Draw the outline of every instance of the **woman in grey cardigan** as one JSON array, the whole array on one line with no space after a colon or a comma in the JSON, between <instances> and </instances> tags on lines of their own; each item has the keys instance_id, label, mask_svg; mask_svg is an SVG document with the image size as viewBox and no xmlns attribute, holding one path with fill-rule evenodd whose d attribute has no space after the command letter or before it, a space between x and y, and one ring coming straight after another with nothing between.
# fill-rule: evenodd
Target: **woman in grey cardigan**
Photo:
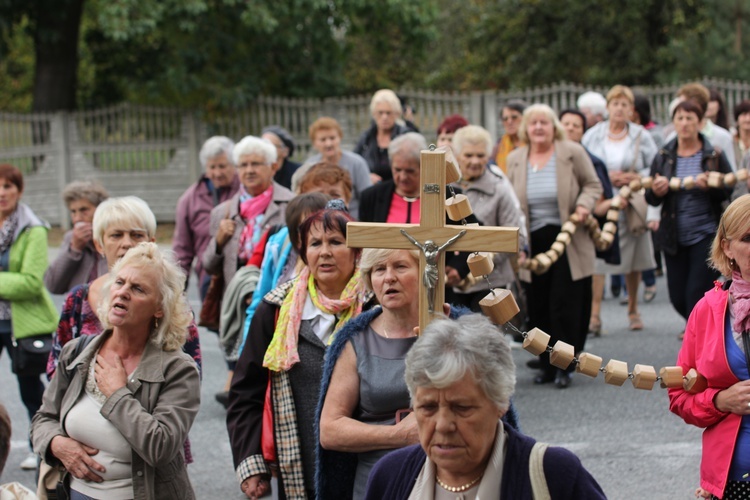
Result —
<instances>
[{"instance_id":1,"label":"woman in grey cardigan","mask_svg":"<svg viewBox=\"0 0 750 500\"><path fill-rule=\"evenodd\" d=\"M173 259L162 255L155 243L142 243L127 252L111 271L104 296L97 311L106 331L77 352L78 343L89 337L81 337L64 347L57 371L45 393L42 406L33 419L31 434L36 453L49 465L62 464L71 475L71 498L143 499L194 498L183 455L183 444L197 414L200 402L199 375L193 360L179 349L185 340L192 313L183 295L185 275Z\"/></svg>"}]
</instances>

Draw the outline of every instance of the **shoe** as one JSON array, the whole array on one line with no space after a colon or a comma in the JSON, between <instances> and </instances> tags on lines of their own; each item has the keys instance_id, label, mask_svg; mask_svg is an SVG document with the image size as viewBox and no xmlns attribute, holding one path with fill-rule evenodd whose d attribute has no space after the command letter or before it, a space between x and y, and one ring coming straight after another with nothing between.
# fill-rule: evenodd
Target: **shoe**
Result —
<instances>
[{"instance_id":1,"label":"shoe","mask_svg":"<svg viewBox=\"0 0 750 500\"><path fill-rule=\"evenodd\" d=\"M566 388L570 385L571 381L571 377L569 373L565 371L558 371L554 381L557 388L562 389Z\"/></svg>"},{"instance_id":2,"label":"shoe","mask_svg":"<svg viewBox=\"0 0 750 500\"><path fill-rule=\"evenodd\" d=\"M535 385L539 385L551 383L555 381L556 379L556 375L554 374L546 373L546 372L536 376L533 381Z\"/></svg>"},{"instance_id":3,"label":"shoe","mask_svg":"<svg viewBox=\"0 0 750 500\"><path fill-rule=\"evenodd\" d=\"M537 357L526 362L526 366L532 369L540 369L541 367L541 363L539 359Z\"/></svg>"},{"instance_id":4,"label":"shoe","mask_svg":"<svg viewBox=\"0 0 750 500\"><path fill-rule=\"evenodd\" d=\"M654 272L655 276L658 277L663 277L664 275L663 269L661 268L657 268Z\"/></svg>"},{"instance_id":5,"label":"shoe","mask_svg":"<svg viewBox=\"0 0 750 500\"><path fill-rule=\"evenodd\" d=\"M625 293L621 299L620 297L619 304L622 305L628 305L628 295L626 294Z\"/></svg>"},{"instance_id":6,"label":"shoe","mask_svg":"<svg viewBox=\"0 0 750 500\"><path fill-rule=\"evenodd\" d=\"M610 289L611 292L613 297L616 298L620 296L621 290L621 286L619 285L612 285Z\"/></svg>"},{"instance_id":7,"label":"shoe","mask_svg":"<svg viewBox=\"0 0 750 500\"><path fill-rule=\"evenodd\" d=\"M638 331L643 330L644 326L639 314L637 313L630 313L629 316L629 329L632 331Z\"/></svg>"},{"instance_id":8,"label":"shoe","mask_svg":"<svg viewBox=\"0 0 750 500\"><path fill-rule=\"evenodd\" d=\"M36 454L30 453L20 464L20 468L23 470L36 470L38 465L38 460Z\"/></svg>"},{"instance_id":9,"label":"shoe","mask_svg":"<svg viewBox=\"0 0 750 500\"><path fill-rule=\"evenodd\" d=\"M644 290L643 299L645 303L649 303L654 300L657 291L655 285L650 287L646 287Z\"/></svg>"},{"instance_id":10,"label":"shoe","mask_svg":"<svg viewBox=\"0 0 750 500\"><path fill-rule=\"evenodd\" d=\"M600 318L595 316L590 317L590 321L588 329L589 333L593 333L595 337L600 337L602 328L602 323Z\"/></svg>"},{"instance_id":11,"label":"shoe","mask_svg":"<svg viewBox=\"0 0 750 500\"><path fill-rule=\"evenodd\" d=\"M228 407L228 395L229 395L228 391L222 391L224 392L219 392L215 394L215 397L216 401L223 405L225 409Z\"/></svg>"}]
</instances>

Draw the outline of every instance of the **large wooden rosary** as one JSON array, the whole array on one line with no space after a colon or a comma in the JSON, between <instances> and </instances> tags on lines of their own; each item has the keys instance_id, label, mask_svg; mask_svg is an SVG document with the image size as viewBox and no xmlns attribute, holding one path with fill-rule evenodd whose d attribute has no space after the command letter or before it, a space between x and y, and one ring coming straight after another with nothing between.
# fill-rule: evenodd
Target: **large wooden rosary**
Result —
<instances>
[{"instance_id":1,"label":"large wooden rosary","mask_svg":"<svg viewBox=\"0 0 750 500\"><path fill-rule=\"evenodd\" d=\"M649 189L653 181L652 176L648 176L632 180L628 185L620 187L619 194L612 198L609 210L606 215L606 222L600 231L598 221L591 215L583 222L598 251L607 250L613 243L623 199L628 200L636 193L643 189ZM527 259L521 264L522 268L527 269L538 275L547 272L550 268L564 253L578 227L578 219L576 214L572 214L569 219L563 225L559 234L549 250L536 254L533 258ZM738 181L748 181L748 170L744 168L734 173L708 172L707 183L710 188L734 187ZM683 178L673 177L669 180L669 189L674 191L695 189L696 181L692 175Z\"/></svg>"}]
</instances>

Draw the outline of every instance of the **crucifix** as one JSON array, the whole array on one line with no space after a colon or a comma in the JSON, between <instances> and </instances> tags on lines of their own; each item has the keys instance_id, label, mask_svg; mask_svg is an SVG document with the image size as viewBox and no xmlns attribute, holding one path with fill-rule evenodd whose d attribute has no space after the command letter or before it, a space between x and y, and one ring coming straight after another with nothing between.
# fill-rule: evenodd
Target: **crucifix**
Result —
<instances>
[{"instance_id":1,"label":"crucifix","mask_svg":"<svg viewBox=\"0 0 750 500\"><path fill-rule=\"evenodd\" d=\"M519 249L518 228L460 225L445 225L446 206L453 220L461 220L472 213L465 195L458 195L446 200L447 185L460 179L460 171L449 149L434 149L433 145L430 150L421 151L420 196L420 224L401 224L350 222L347 226L347 246L357 248L382 248L411 250L417 247L420 251L420 272L421 278L419 292L419 324L421 332L434 319L442 316L445 293L445 251L484 252L502 252L517 253Z\"/></svg>"}]
</instances>

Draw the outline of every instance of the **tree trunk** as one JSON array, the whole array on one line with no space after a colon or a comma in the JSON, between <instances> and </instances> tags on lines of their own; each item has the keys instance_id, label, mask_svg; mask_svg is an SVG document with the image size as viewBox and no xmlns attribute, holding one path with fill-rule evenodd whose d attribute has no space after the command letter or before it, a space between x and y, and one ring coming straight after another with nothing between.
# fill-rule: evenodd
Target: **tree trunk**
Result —
<instances>
[{"instance_id":1,"label":"tree trunk","mask_svg":"<svg viewBox=\"0 0 750 500\"><path fill-rule=\"evenodd\" d=\"M34 81L32 110L36 112L44 112L76 109L79 29L82 15L83 0L48 0L39 2L34 35L36 62Z\"/></svg>"}]
</instances>

